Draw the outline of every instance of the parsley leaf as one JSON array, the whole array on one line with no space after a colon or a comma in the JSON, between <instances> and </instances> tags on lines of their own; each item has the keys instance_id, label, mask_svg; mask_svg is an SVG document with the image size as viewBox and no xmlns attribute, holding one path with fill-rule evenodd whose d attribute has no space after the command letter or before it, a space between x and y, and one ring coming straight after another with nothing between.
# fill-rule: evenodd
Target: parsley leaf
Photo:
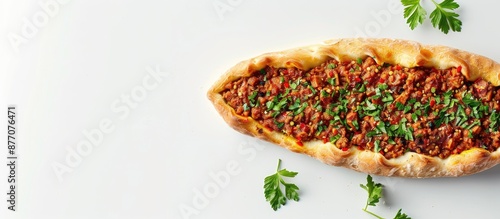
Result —
<instances>
[{"instance_id":1,"label":"parsley leaf","mask_svg":"<svg viewBox=\"0 0 500 219\"><path fill-rule=\"evenodd\" d=\"M299 201L299 196L298 192L299 188L294 184L290 183L286 183L282 177L289 177L293 178L299 173L295 172L289 171L285 169L280 170L281 160L279 158L276 173L272 175L266 177L264 181L264 192L266 201L270 202L271 207L276 211L282 206L286 204L287 200L292 200ZM283 193L280 184L285 188L285 193Z\"/></svg>"},{"instance_id":2,"label":"parsley leaf","mask_svg":"<svg viewBox=\"0 0 500 219\"><path fill-rule=\"evenodd\" d=\"M405 5L404 12L404 18L406 18L409 25L412 30L419 24L423 24L423 22L425 18L427 13L424 8L420 5L420 0L403 0L401 1L403 5L404 7Z\"/></svg>"},{"instance_id":3,"label":"parsley leaf","mask_svg":"<svg viewBox=\"0 0 500 219\"><path fill-rule=\"evenodd\" d=\"M460 5L452 0L445 0L439 4L438 4L433 0L431 1L436 5L436 9L430 13L430 17L433 27L438 27L443 33L447 34L450 29L455 32L460 32L462 23L459 19L458 20L459 15L453 11L458 8Z\"/></svg>"},{"instance_id":4,"label":"parsley leaf","mask_svg":"<svg viewBox=\"0 0 500 219\"><path fill-rule=\"evenodd\" d=\"M432 0L436 8L431 12L430 17L431 22L434 28L437 28L447 35L450 29L455 32L461 32L462 21L458 19L459 15L454 11L459 8L459 4L452 0L445 0L438 4L435 0ZM427 13L425 9L420 5L421 0L401 0L401 4L405 7L403 17L408 20L406 22L412 30L420 24L422 24L426 17Z\"/></svg>"},{"instance_id":5,"label":"parsley leaf","mask_svg":"<svg viewBox=\"0 0 500 219\"><path fill-rule=\"evenodd\" d=\"M399 209L399 210L394 218L395 219L411 219L411 217L410 217L404 213L402 213L402 209Z\"/></svg>"},{"instance_id":6,"label":"parsley leaf","mask_svg":"<svg viewBox=\"0 0 500 219\"><path fill-rule=\"evenodd\" d=\"M368 198L366 202L365 208L362 210L366 211L367 207L370 206L376 206L382 196L382 184L378 183L375 183L370 175L368 175L367 178L367 183L366 185L360 184L360 187L367 191L368 193Z\"/></svg>"},{"instance_id":7,"label":"parsley leaf","mask_svg":"<svg viewBox=\"0 0 500 219\"><path fill-rule=\"evenodd\" d=\"M368 175L367 178L367 183L366 185L360 184L360 187L367 191L368 193L368 198L365 206L362 210L371 215L379 219L383 219L384 218L380 216L368 210L367 211L368 206L376 206L382 196L382 191L383 185L379 183L375 183L370 175ZM410 217L404 213L401 213L402 209L399 209L399 210L394 218L395 219L411 219L411 217Z\"/></svg>"}]
</instances>

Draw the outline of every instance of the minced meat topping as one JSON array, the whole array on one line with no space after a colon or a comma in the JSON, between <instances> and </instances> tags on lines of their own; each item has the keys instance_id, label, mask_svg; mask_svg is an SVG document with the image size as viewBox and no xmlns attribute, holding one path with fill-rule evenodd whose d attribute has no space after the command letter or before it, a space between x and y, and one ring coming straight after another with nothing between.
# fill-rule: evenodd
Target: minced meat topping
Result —
<instances>
[{"instance_id":1,"label":"minced meat topping","mask_svg":"<svg viewBox=\"0 0 500 219\"><path fill-rule=\"evenodd\" d=\"M255 72L251 76L228 83L221 94L225 100L239 115L251 117L269 130L278 131L295 138L299 146L308 141L317 140L328 142L345 151L352 147L362 150L370 150L380 153L389 159L397 157L409 151L444 158L474 147L494 152L500 145L500 92L487 81L480 79L470 83L462 74L460 65L446 70L424 67L407 68L399 65L377 64L372 57L345 62L330 60L310 70L306 71L295 68L278 68L268 67Z\"/></svg>"}]
</instances>

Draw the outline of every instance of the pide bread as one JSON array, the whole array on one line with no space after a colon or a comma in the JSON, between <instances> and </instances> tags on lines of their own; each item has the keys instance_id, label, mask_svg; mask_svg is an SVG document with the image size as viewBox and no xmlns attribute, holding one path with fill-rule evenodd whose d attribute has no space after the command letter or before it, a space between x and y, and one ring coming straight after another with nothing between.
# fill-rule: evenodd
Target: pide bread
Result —
<instances>
[{"instance_id":1,"label":"pide bread","mask_svg":"<svg viewBox=\"0 0 500 219\"><path fill-rule=\"evenodd\" d=\"M344 167L370 174L407 177L448 177L469 175L492 167L500 162L500 92L496 92L500 83L500 65L489 58L445 46L432 46L404 40L354 38L329 40L321 44L264 54L239 63L227 71L208 91L208 97L225 121L237 131L274 143L292 151L309 155L327 164Z\"/></svg>"}]
</instances>

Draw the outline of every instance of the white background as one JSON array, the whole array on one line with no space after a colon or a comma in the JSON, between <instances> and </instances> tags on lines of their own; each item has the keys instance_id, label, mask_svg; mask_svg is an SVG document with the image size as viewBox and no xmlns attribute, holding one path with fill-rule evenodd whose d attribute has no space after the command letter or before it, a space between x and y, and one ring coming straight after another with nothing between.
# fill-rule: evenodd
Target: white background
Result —
<instances>
[{"instance_id":1,"label":"white background","mask_svg":"<svg viewBox=\"0 0 500 219\"><path fill-rule=\"evenodd\" d=\"M8 218L183 218L182 209L186 211L185 218L373 218L361 210L366 200L366 192L358 186L366 180L365 174L323 164L313 159L240 134L227 126L206 98L206 91L217 78L236 63L263 53L318 43L326 39L360 36L412 39L427 44L442 44L481 54L500 61L499 31L497 21L498 4L488 1L459 1L463 32L445 35L433 28L428 20L414 31L409 29L402 16L402 5L396 0L329 1L325 0L298 1L228 0L183 1L60 1L51 0L25 1L1 0L0 65L1 138L6 142L6 109L9 104L17 105L18 184L16 213L6 211L7 187L6 144L1 144L0 192L1 209ZM461 178L413 179L374 177L376 181L385 184L385 197L379 206L369 208L385 217L392 218L400 207L413 218L498 218L500 169L496 167L478 174ZM290 202L275 213L265 200L262 187L264 177L274 172L279 157L283 160L282 167L300 173L291 181L300 187L300 202ZM101 121L109 121L110 128L85 156L58 179L54 165L70 165L65 159L88 140L83 133L96 131ZM56 2L46 11L39 3ZM146 68L161 74L155 80ZM23 37L19 44L11 42L14 36ZM431 1L424 1L429 14L432 9ZM132 100L129 106L121 99L127 96Z\"/></svg>"}]
</instances>

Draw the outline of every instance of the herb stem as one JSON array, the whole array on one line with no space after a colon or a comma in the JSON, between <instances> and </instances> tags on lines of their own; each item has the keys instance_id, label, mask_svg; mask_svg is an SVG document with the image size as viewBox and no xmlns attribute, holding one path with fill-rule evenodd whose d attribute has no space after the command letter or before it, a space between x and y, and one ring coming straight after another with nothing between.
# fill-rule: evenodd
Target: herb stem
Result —
<instances>
[{"instance_id":1,"label":"herb stem","mask_svg":"<svg viewBox=\"0 0 500 219\"><path fill-rule=\"evenodd\" d=\"M278 172L280 168L281 163L281 159L278 159L277 171L276 169L277 173Z\"/></svg>"},{"instance_id":2,"label":"herb stem","mask_svg":"<svg viewBox=\"0 0 500 219\"><path fill-rule=\"evenodd\" d=\"M379 219L384 219L384 218L379 216L372 212L366 209L366 207L363 209L362 210L371 215Z\"/></svg>"},{"instance_id":3,"label":"herb stem","mask_svg":"<svg viewBox=\"0 0 500 219\"><path fill-rule=\"evenodd\" d=\"M431 0L438 10L439 9L441 11L443 11L442 7L434 0Z\"/></svg>"}]
</instances>

